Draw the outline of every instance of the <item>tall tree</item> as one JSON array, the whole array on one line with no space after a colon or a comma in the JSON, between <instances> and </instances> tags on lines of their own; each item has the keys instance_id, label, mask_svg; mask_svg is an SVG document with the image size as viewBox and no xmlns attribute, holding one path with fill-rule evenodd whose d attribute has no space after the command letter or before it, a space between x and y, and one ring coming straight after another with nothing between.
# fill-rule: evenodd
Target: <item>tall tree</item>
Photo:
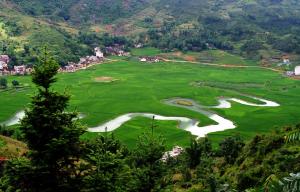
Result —
<instances>
[{"instance_id":1,"label":"tall tree","mask_svg":"<svg viewBox=\"0 0 300 192\"><path fill-rule=\"evenodd\" d=\"M31 179L23 180L26 177L20 177L21 181L13 183L15 185L22 184L22 186L14 186L21 188L25 191L79 191L79 174L76 172L82 147L83 146L79 138L85 130L74 120L78 114L74 112L66 112L66 108L68 107L69 95L61 94L50 89L51 85L56 81L55 74L56 76L59 67L57 63L52 59L46 51L41 58L39 63L34 69L32 76L32 82L38 86L38 93L32 97L31 105L26 111L26 115L22 121L20 128L24 135L24 138L27 143L30 150L27 156L30 162L30 166L26 166L22 174L32 177Z\"/></svg>"},{"instance_id":2,"label":"tall tree","mask_svg":"<svg viewBox=\"0 0 300 192\"><path fill-rule=\"evenodd\" d=\"M132 179L132 172L126 161L128 153L127 149L112 135L114 134L104 135L99 136L95 139L88 142L87 145L87 152L85 156L85 160L90 164L88 171L84 179L85 187L87 192L102 192L113 191L111 192L120 191L133 191L135 184Z\"/></svg>"},{"instance_id":3,"label":"tall tree","mask_svg":"<svg viewBox=\"0 0 300 192\"><path fill-rule=\"evenodd\" d=\"M138 179L137 185L138 191L150 192L158 185L160 184L164 174L166 170L161 159L166 149L165 142L164 138L160 136L155 136L152 131L152 134L144 134L141 136L139 138L136 149L133 151L132 155L133 165L135 169L135 173Z\"/></svg>"}]
</instances>

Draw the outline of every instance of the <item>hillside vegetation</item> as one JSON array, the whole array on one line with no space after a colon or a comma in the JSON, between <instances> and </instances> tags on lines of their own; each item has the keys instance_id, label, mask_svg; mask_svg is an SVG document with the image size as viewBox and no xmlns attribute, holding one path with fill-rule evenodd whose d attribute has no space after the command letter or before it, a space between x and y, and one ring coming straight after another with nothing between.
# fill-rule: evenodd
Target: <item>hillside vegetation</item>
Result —
<instances>
[{"instance_id":1,"label":"hillside vegetation","mask_svg":"<svg viewBox=\"0 0 300 192\"><path fill-rule=\"evenodd\" d=\"M10 49L1 51L20 58L12 64L34 63L35 53L28 53L28 49L22 46L30 45L29 51L33 52L42 45L48 45L53 52L59 47L63 47L62 51L56 53L61 64L65 64L69 61L76 61L81 56L89 54L94 46L99 46L101 37L105 32L119 36L126 36L131 40L168 51L178 50L183 51L201 51L216 48L257 60L266 60L268 65L272 57L287 53L292 56L300 54L300 38L296 35L300 33L300 2L295 0L262 0L234 1L226 0L220 1L192 0L188 1L174 0L130 0L124 1L118 0L114 1L102 0L63 0L57 1L15 0L11 1L1 1L0 6L1 10L0 19L0 39L6 39L4 45ZM40 34L44 34L42 39ZM89 41L81 41L84 39Z\"/></svg>"},{"instance_id":2,"label":"hillside vegetation","mask_svg":"<svg viewBox=\"0 0 300 192\"><path fill-rule=\"evenodd\" d=\"M28 145L28 151L24 150L21 157L2 160L4 167L0 167L0 191L113 191L147 192L158 191L201 191L205 192L228 191L251 191L255 192L264 191L274 192L279 191L295 192L299 191L299 174L292 174L300 171L299 160L300 156L299 149L299 125L282 127L267 132L263 135L254 133L246 143L239 134L232 134L218 142L218 148L213 147L211 140L206 137L194 140L193 138L185 148L180 148L180 152L175 156L165 152L167 148L165 139L152 122L152 130L145 130L144 134L135 137L136 143L135 148L128 148L112 134L106 133L87 140L80 140L86 128L75 119L79 113L73 112L67 112L70 96L56 91L56 86L52 88L59 65L52 58L44 58L42 65L36 66L31 80L38 88L32 99L19 128L21 132L21 138ZM13 142L13 140L0 136L0 149L8 145L8 141ZM96 97L101 100L108 101L104 98ZM15 141L24 148L24 144ZM74 100L78 99L75 94Z\"/></svg>"},{"instance_id":3,"label":"hillside vegetation","mask_svg":"<svg viewBox=\"0 0 300 192\"><path fill-rule=\"evenodd\" d=\"M22 155L26 152L27 152L27 148L26 144L17 140L12 139L12 138L0 135L0 157L1 157L9 158L18 157Z\"/></svg>"}]
</instances>

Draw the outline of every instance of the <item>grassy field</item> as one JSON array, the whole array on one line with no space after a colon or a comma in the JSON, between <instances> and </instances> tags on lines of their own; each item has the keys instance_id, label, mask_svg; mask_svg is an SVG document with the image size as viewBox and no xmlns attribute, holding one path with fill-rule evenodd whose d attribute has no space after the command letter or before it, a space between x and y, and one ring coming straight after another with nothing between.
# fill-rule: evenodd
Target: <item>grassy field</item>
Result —
<instances>
[{"instance_id":1,"label":"grassy field","mask_svg":"<svg viewBox=\"0 0 300 192\"><path fill-rule=\"evenodd\" d=\"M159 49L150 47L145 47L147 48L135 48L131 50L131 54L134 56L153 56L159 54L161 51Z\"/></svg>"},{"instance_id":2,"label":"grassy field","mask_svg":"<svg viewBox=\"0 0 300 192\"><path fill-rule=\"evenodd\" d=\"M117 61L96 66L86 70L68 74L58 74L58 81L53 89L60 91L67 91L72 95L71 99L70 110L76 110L85 114L86 118L81 120L87 127L96 126L120 115L132 112L148 112L168 116L182 116L200 120L200 126L214 123L205 116L193 111L163 104L161 100L176 97L188 98L193 99L204 105L216 105L218 97L223 96L240 98L251 102L252 100L238 94L242 93L260 97L277 102L282 105L276 108L252 107L234 103L232 109L213 109L220 115L235 122L237 128L232 130L210 134L209 138L215 143L230 135L239 134L246 139L258 134L274 131L278 127L299 122L300 106L298 102L300 91L300 82L295 80L287 79L280 74L272 71L253 68L245 68L241 69L233 68L209 67L198 64L180 63L157 63L153 64L130 61ZM34 86L30 83L30 77L8 77L10 83L14 78L21 83L31 85L25 89L5 91L0 92L0 122L6 120L19 110L27 106L30 99L35 90ZM151 119L136 118L115 131L116 136L130 147L134 147L136 139L141 133L150 131ZM186 146L192 136L183 130L177 128L178 123L173 121L156 121L155 133L163 134L169 147L176 144ZM111 83L96 82L95 77L112 77L119 80ZM95 133L87 133L84 138L95 137Z\"/></svg>"},{"instance_id":3,"label":"grassy field","mask_svg":"<svg viewBox=\"0 0 300 192\"><path fill-rule=\"evenodd\" d=\"M246 59L238 55L236 55L220 50L206 50L208 51L195 52L191 52L191 51L184 53L180 52L162 53L161 55L169 59L192 61L194 61L218 64L222 65L226 64L227 65L259 65L259 62L257 61Z\"/></svg>"}]
</instances>

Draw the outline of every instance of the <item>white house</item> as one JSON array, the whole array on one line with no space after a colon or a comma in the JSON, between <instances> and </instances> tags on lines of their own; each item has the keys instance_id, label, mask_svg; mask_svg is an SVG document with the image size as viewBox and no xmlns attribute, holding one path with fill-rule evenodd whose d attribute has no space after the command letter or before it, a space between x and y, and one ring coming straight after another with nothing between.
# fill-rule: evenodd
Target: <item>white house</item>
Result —
<instances>
[{"instance_id":1,"label":"white house","mask_svg":"<svg viewBox=\"0 0 300 192\"><path fill-rule=\"evenodd\" d=\"M143 44L142 43L138 43L134 45L136 49L137 48L142 48L143 46Z\"/></svg>"},{"instance_id":2,"label":"white house","mask_svg":"<svg viewBox=\"0 0 300 192\"><path fill-rule=\"evenodd\" d=\"M184 150L182 147L176 146L171 150L173 151L169 151L164 153L162 158L160 159L164 162L165 162L169 159L167 158L175 158L179 156Z\"/></svg>"},{"instance_id":3,"label":"white house","mask_svg":"<svg viewBox=\"0 0 300 192\"><path fill-rule=\"evenodd\" d=\"M283 60L283 64L288 65L290 64L290 60L288 58L284 58Z\"/></svg>"},{"instance_id":4,"label":"white house","mask_svg":"<svg viewBox=\"0 0 300 192\"><path fill-rule=\"evenodd\" d=\"M0 70L3 70L4 66L6 63L2 61L0 61Z\"/></svg>"},{"instance_id":5,"label":"white house","mask_svg":"<svg viewBox=\"0 0 300 192\"><path fill-rule=\"evenodd\" d=\"M300 75L300 66L296 66L295 69L294 73L296 74L294 75Z\"/></svg>"},{"instance_id":6,"label":"white house","mask_svg":"<svg viewBox=\"0 0 300 192\"><path fill-rule=\"evenodd\" d=\"M73 65L69 65L65 66L66 73L67 72L71 73L69 72L75 72L75 66Z\"/></svg>"},{"instance_id":7,"label":"white house","mask_svg":"<svg viewBox=\"0 0 300 192\"><path fill-rule=\"evenodd\" d=\"M26 71L26 69L25 65L20 65L22 66L14 66L15 75L16 74L24 75Z\"/></svg>"},{"instance_id":8,"label":"white house","mask_svg":"<svg viewBox=\"0 0 300 192\"><path fill-rule=\"evenodd\" d=\"M8 55L0 55L0 61L1 61L7 64L9 63L10 59Z\"/></svg>"},{"instance_id":9,"label":"white house","mask_svg":"<svg viewBox=\"0 0 300 192\"><path fill-rule=\"evenodd\" d=\"M97 47L94 49L96 57L101 58L105 57L104 56L103 52L100 51L102 50L98 47Z\"/></svg>"},{"instance_id":10,"label":"white house","mask_svg":"<svg viewBox=\"0 0 300 192\"><path fill-rule=\"evenodd\" d=\"M147 59L143 57L144 58L140 58L141 63L142 62L146 62L147 60Z\"/></svg>"}]
</instances>

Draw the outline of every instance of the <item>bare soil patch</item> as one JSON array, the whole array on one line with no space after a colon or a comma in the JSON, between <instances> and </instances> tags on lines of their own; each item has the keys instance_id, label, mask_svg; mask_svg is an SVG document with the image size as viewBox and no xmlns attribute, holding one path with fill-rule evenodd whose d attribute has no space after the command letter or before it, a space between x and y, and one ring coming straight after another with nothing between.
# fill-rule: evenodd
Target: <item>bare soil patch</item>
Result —
<instances>
[{"instance_id":1,"label":"bare soil patch","mask_svg":"<svg viewBox=\"0 0 300 192\"><path fill-rule=\"evenodd\" d=\"M0 139L5 143L5 146L1 147L0 150L0 155L1 157L10 158L15 157L19 157L26 153L28 150L28 149L25 143L12 139L11 138L0 135Z\"/></svg>"},{"instance_id":2,"label":"bare soil patch","mask_svg":"<svg viewBox=\"0 0 300 192\"><path fill-rule=\"evenodd\" d=\"M116 81L117 81L119 80L112 77L103 76L101 77L96 77L95 80L96 82L105 83L110 83Z\"/></svg>"},{"instance_id":3,"label":"bare soil patch","mask_svg":"<svg viewBox=\"0 0 300 192\"><path fill-rule=\"evenodd\" d=\"M193 106L193 103L189 101L181 100L177 100L176 103L180 105L189 106Z\"/></svg>"}]
</instances>

